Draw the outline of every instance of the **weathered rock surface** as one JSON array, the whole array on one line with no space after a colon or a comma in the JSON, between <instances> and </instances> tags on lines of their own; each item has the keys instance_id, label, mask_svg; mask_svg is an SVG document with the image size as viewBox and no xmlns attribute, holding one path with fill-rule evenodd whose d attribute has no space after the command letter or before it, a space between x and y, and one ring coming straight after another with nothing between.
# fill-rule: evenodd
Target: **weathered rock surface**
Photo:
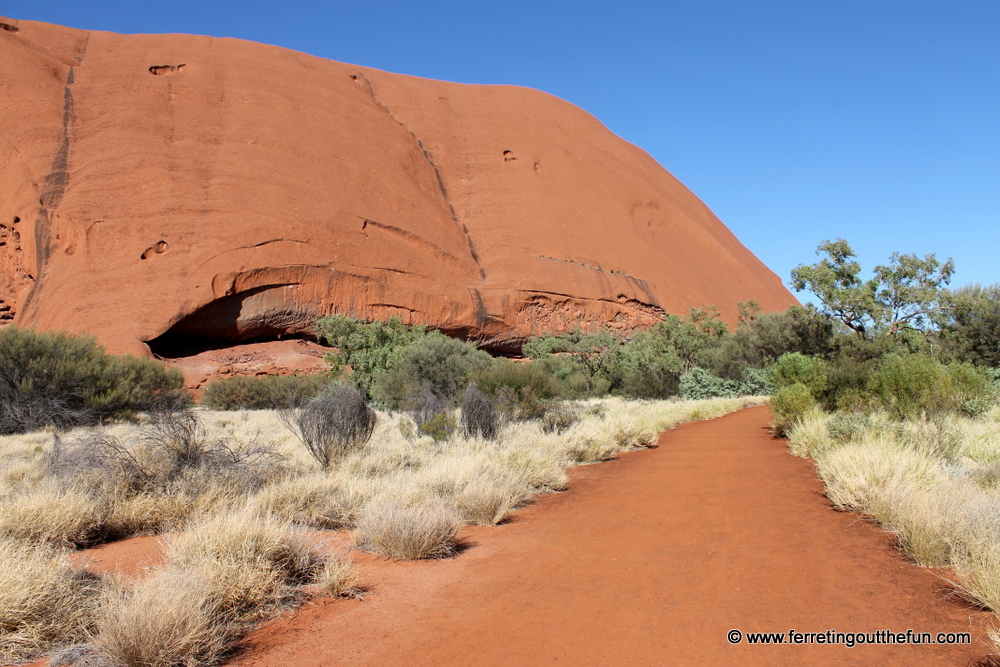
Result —
<instances>
[{"instance_id":1,"label":"weathered rock surface","mask_svg":"<svg viewBox=\"0 0 1000 667\"><path fill-rule=\"evenodd\" d=\"M397 75L240 40L180 35L125 35L77 30L41 23L0 18L0 318L27 326L93 333L112 351L138 353L193 337L234 341L309 332L315 316L332 312L426 323L500 349L514 349L530 333L569 326L630 328L652 324L661 314L714 303L732 321L739 301L752 298L771 311L796 302L777 277L747 251L702 202L643 151L619 138L578 107L538 91L510 86L463 85Z\"/></svg>"}]
</instances>

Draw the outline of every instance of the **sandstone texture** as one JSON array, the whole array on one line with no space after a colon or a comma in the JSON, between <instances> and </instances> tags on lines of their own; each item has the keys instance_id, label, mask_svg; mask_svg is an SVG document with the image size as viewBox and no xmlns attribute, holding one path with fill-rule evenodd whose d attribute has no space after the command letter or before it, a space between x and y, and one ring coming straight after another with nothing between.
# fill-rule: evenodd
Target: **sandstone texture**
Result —
<instances>
[{"instance_id":1,"label":"sandstone texture","mask_svg":"<svg viewBox=\"0 0 1000 667\"><path fill-rule=\"evenodd\" d=\"M456 84L393 74L318 58L286 49L237 40L185 35L118 35L0 17L0 320L36 328L93 333L111 352L150 354L193 340L238 341L309 334L316 316L337 312L373 319L397 316L482 342L489 349L514 352L531 333L574 326L627 329L649 325L666 313L714 303L733 322L738 301L755 298L767 312L796 303L779 279L737 240L700 200L645 152L614 135L585 111L545 93L519 87Z\"/></svg>"}]
</instances>

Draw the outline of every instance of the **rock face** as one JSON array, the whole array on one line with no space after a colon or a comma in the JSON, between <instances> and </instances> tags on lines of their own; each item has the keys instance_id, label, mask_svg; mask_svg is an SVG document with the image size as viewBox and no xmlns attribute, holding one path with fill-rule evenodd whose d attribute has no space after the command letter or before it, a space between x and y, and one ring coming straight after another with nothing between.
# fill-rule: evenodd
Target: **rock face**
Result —
<instances>
[{"instance_id":1,"label":"rock face","mask_svg":"<svg viewBox=\"0 0 1000 667\"><path fill-rule=\"evenodd\" d=\"M572 326L630 328L650 325L664 313L715 303L729 320L735 319L737 301L755 298L768 311L796 303L778 279L737 240L702 202L640 149L618 138L587 113L548 94L517 87L455 84L386 73L246 41L182 35L117 35L0 18L0 318L26 326L92 333L111 351L145 354L198 338L226 341L310 333L315 316L336 312L374 319L395 316L482 341L488 349L513 350L531 333Z\"/></svg>"}]
</instances>

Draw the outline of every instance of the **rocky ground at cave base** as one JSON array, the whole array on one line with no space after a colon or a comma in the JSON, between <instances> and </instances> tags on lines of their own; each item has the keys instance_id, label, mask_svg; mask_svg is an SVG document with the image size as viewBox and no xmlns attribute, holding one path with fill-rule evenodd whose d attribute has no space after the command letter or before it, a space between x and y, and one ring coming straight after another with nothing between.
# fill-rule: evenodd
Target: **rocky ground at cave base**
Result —
<instances>
[{"instance_id":1,"label":"rocky ground at cave base","mask_svg":"<svg viewBox=\"0 0 1000 667\"><path fill-rule=\"evenodd\" d=\"M329 369L323 358L332 349L304 339L286 339L273 341L243 343L203 350L193 350L167 358L162 358L169 366L179 369L184 376L185 387L199 396L206 385L216 379L238 376L287 375L303 375L321 373Z\"/></svg>"}]
</instances>

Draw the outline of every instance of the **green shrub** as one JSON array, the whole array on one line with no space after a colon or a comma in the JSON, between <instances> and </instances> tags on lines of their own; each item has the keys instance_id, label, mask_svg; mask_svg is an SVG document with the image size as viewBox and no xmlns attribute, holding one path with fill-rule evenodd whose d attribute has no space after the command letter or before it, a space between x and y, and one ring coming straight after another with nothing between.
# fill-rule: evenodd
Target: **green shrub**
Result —
<instances>
[{"instance_id":1,"label":"green shrub","mask_svg":"<svg viewBox=\"0 0 1000 667\"><path fill-rule=\"evenodd\" d=\"M427 327L404 325L397 316L385 322L377 321L370 322L341 315L333 315L316 320L316 324L320 337L338 350L328 354L326 359L334 376L341 374L346 366L351 368L350 381L366 395L370 395L377 377L394 366L405 348L428 336L444 336L437 332L428 331Z\"/></svg>"},{"instance_id":2,"label":"green shrub","mask_svg":"<svg viewBox=\"0 0 1000 667\"><path fill-rule=\"evenodd\" d=\"M813 397L819 397L827 386L827 373L826 362L819 358L807 356L797 352L783 354L770 368L771 375L774 383L779 389L796 384L801 384L807 388Z\"/></svg>"},{"instance_id":3,"label":"green shrub","mask_svg":"<svg viewBox=\"0 0 1000 667\"><path fill-rule=\"evenodd\" d=\"M410 401L426 387L435 395L447 402L453 401L464 388L472 374L489 368L493 362L492 357L487 353L478 349L474 344L439 335L424 337L404 348L388 371L377 376L372 393L374 398L390 409L405 409Z\"/></svg>"},{"instance_id":4,"label":"green shrub","mask_svg":"<svg viewBox=\"0 0 1000 667\"><path fill-rule=\"evenodd\" d=\"M435 441L443 441L450 438L457 428L458 424L457 420L451 415L443 413L438 413L430 419L419 425L420 432L426 435L430 435Z\"/></svg>"},{"instance_id":5,"label":"green shrub","mask_svg":"<svg viewBox=\"0 0 1000 667\"><path fill-rule=\"evenodd\" d=\"M867 388L876 367L872 361L862 361L848 355L841 355L827 364L827 380L826 387L819 398L826 409L861 410L869 401Z\"/></svg>"},{"instance_id":6,"label":"green shrub","mask_svg":"<svg viewBox=\"0 0 1000 667\"><path fill-rule=\"evenodd\" d=\"M664 364L654 364L647 366L640 366L625 373L622 379L620 391L623 395L636 398L655 399L664 399L678 394L680 390L680 376L672 369Z\"/></svg>"},{"instance_id":7,"label":"green shrub","mask_svg":"<svg viewBox=\"0 0 1000 667\"><path fill-rule=\"evenodd\" d=\"M706 370L698 367L680 377L679 386L681 397L688 400L699 400L718 397L732 397L736 395L737 389L737 383L731 380L716 377Z\"/></svg>"},{"instance_id":8,"label":"green shrub","mask_svg":"<svg viewBox=\"0 0 1000 667\"><path fill-rule=\"evenodd\" d=\"M473 377L474 381L479 388L488 393L495 396L501 388L506 388L511 390L519 396L530 393L543 401L559 396L561 388L558 379L554 374L547 372L543 363L532 361L520 363L504 360L500 360L488 369L476 373Z\"/></svg>"},{"instance_id":9,"label":"green shrub","mask_svg":"<svg viewBox=\"0 0 1000 667\"><path fill-rule=\"evenodd\" d=\"M480 389L498 400L500 413L508 419L528 419L540 417L545 411L545 403L562 394L562 388L556 375L546 371L549 360L517 363L506 360L501 360L488 369L475 373L472 379Z\"/></svg>"},{"instance_id":10,"label":"green shrub","mask_svg":"<svg viewBox=\"0 0 1000 667\"><path fill-rule=\"evenodd\" d=\"M983 407L996 401L990 385L990 375L988 371L968 364L952 364L948 367L924 354L901 355L891 354L883 358L881 364L869 383L868 393L879 405L897 419L901 419L945 413L957 413L966 410L977 411L977 402Z\"/></svg>"},{"instance_id":11,"label":"green shrub","mask_svg":"<svg viewBox=\"0 0 1000 667\"><path fill-rule=\"evenodd\" d=\"M775 389L771 381L770 375L766 370L752 367L747 367L736 381L735 396L758 396L769 395L773 393Z\"/></svg>"},{"instance_id":12,"label":"green shrub","mask_svg":"<svg viewBox=\"0 0 1000 667\"><path fill-rule=\"evenodd\" d=\"M62 333L40 333L10 326L0 329L0 434L24 432L50 425L63 428L129 416L137 411L152 409L162 405L179 405L188 401L180 372L154 360L108 355L91 337L77 337Z\"/></svg>"},{"instance_id":13,"label":"green shrub","mask_svg":"<svg viewBox=\"0 0 1000 667\"><path fill-rule=\"evenodd\" d=\"M809 356L821 356L831 352L835 326L831 318L821 313L812 305L802 306L792 306L781 312L758 314L739 326L734 337L742 354L744 362L756 368L761 368L781 357L784 353L797 352Z\"/></svg>"},{"instance_id":14,"label":"green shrub","mask_svg":"<svg viewBox=\"0 0 1000 667\"><path fill-rule=\"evenodd\" d=\"M808 387L800 382L780 387L772 397L771 406L773 418L772 423L772 432L778 436L785 436L794 424L798 422L805 414L817 406L816 401Z\"/></svg>"},{"instance_id":15,"label":"green shrub","mask_svg":"<svg viewBox=\"0 0 1000 667\"><path fill-rule=\"evenodd\" d=\"M205 387L201 403L207 407L218 410L263 409L286 409L304 405L330 385L330 377L324 375L290 376L271 375L261 376L236 376L214 380Z\"/></svg>"},{"instance_id":16,"label":"green shrub","mask_svg":"<svg viewBox=\"0 0 1000 667\"><path fill-rule=\"evenodd\" d=\"M995 367L1000 366L1000 283L989 286L970 285L953 291L947 295L949 306L947 318L942 327L941 338L950 357L986 366Z\"/></svg>"},{"instance_id":17,"label":"green shrub","mask_svg":"<svg viewBox=\"0 0 1000 667\"><path fill-rule=\"evenodd\" d=\"M588 369L590 375L597 375L620 346L622 341L620 334L606 329L595 332L585 332L578 327L573 330L556 334L550 333L529 339L522 348L524 356L534 359L542 359L554 354L565 354Z\"/></svg>"}]
</instances>

